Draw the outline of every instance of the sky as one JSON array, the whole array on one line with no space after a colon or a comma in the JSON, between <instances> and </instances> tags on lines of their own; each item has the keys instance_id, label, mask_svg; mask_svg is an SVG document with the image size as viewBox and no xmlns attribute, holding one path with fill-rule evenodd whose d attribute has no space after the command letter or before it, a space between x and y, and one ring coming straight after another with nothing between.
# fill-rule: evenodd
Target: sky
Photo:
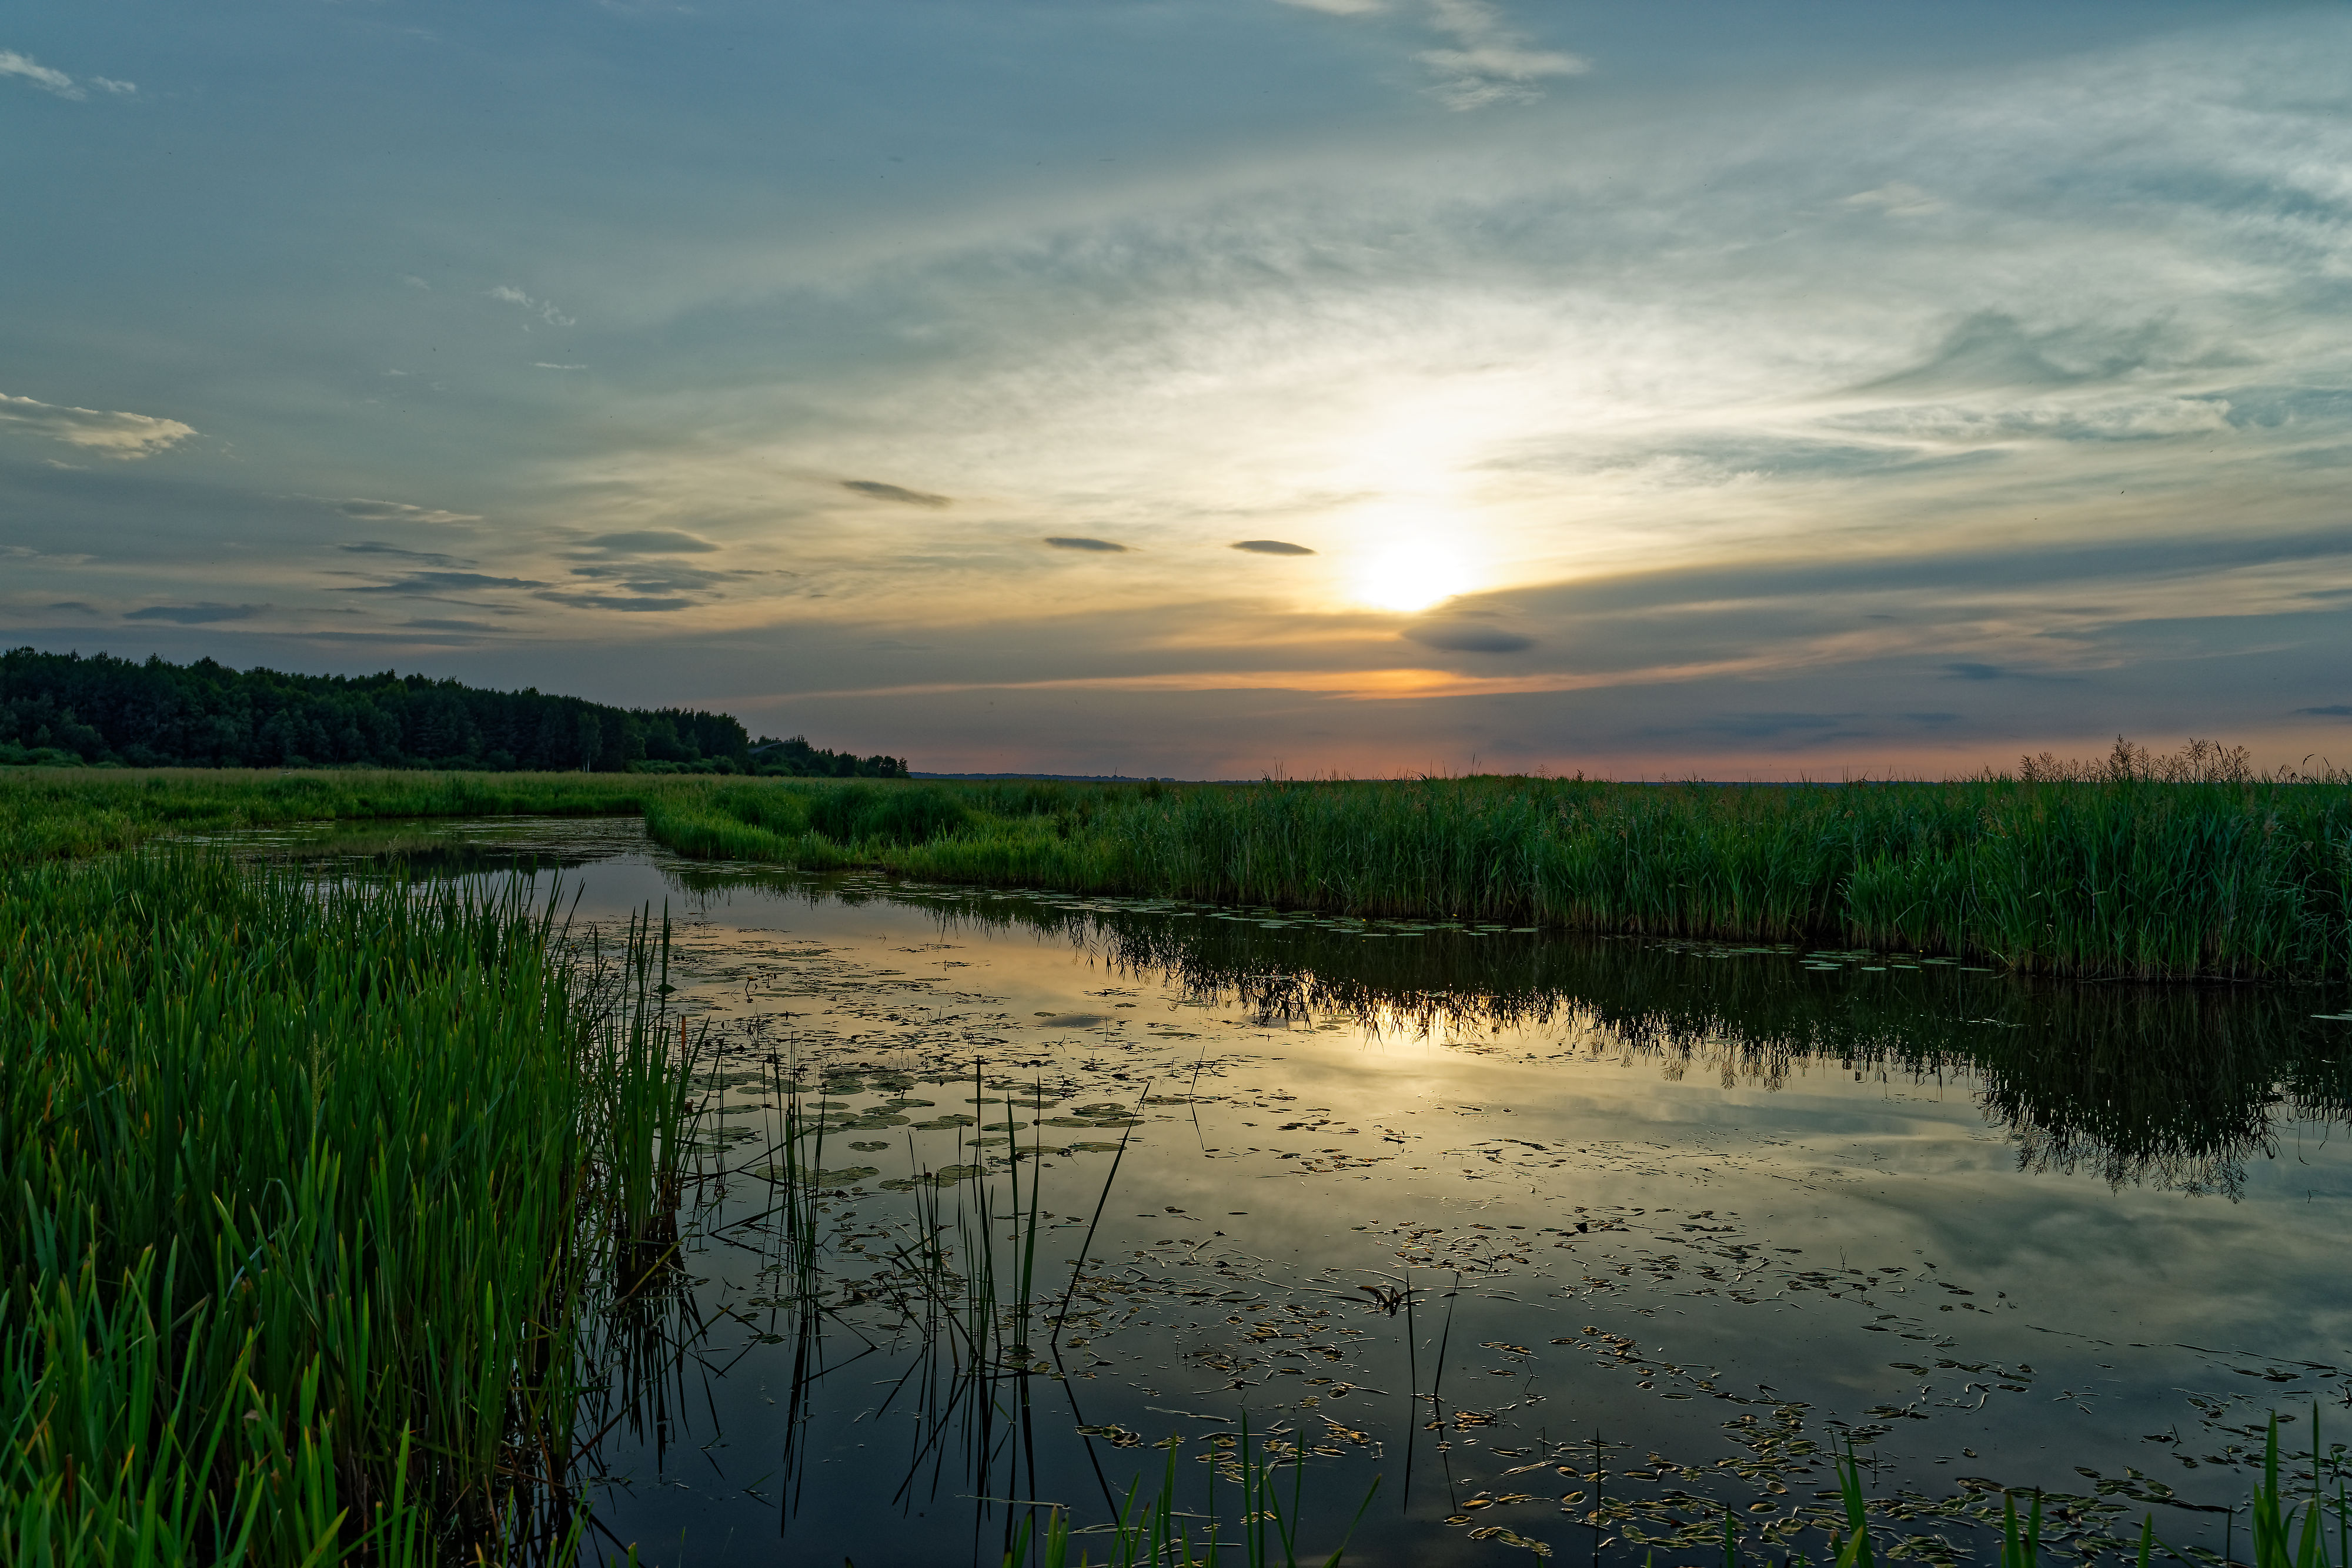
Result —
<instances>
[{"instance_id":1,"label":"sky","mask_svg":"<svg viewBox=\"0 0 2352 1568\"><path fill-rule=\"evenodd\" d=\"M2219 737L2272 764L2352 755L2352 14L2342 4L1668 0L1640 5L1551 0L556 0L536 6L282 0L201 7L127 1L0 13L0 643L328 673L398 672L736 714L754 731L909 758L916 768L1239 778L1506 771L1756 779L1959 774L2034 752Z\"/></svg>"}]
</instances>

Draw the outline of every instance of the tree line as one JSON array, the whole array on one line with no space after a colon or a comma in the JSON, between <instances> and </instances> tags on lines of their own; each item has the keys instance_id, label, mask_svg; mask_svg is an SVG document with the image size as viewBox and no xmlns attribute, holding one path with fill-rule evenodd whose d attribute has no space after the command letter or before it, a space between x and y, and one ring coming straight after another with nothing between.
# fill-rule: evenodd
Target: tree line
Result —
<instances>
[{"instance_id":1,"label":"tree line","mask_svg":"<svg viewBox=\"0 0 2352 1568\"><path fill-rule=\"evenodd\" d=\"M626 709L530 689L507 693L392 672L352 677L293 674L260 668L239 672L205 658L183 666L162 660L44 653L26 646L0 655L0 763L246 768L364 767L489 770L707 772L810 777L905 777L905 759L881 755L866 757L814 747L803 737L753 739L732 716L685 708Z\"/></svg>"}]
</instances>

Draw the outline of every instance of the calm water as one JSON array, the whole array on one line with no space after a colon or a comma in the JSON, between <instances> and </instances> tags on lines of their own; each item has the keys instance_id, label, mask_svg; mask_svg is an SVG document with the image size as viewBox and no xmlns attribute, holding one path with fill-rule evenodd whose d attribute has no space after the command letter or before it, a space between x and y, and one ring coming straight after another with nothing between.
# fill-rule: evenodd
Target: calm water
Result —
<instances>
[{"instance_id":1,"label":"calm water","mask_svg":"<svg viewBox=\"0 0 2352 1568\"><path fill-rule=\"evenodd\" d=\"M1384 1564L1566 1559L1718 1563L1727 1507L1755 1561L1822 1552L1832 1449L1852 1439L1900 1556L1986 1558L2002 1488L2040 1488L2069 1553L2100 1555L2152 1512L2161 1540L2188 1551L2245 1550L2244 1500L2271 1411L2294 1448L2352 1433L2344 1246L2352 1229L2352 1028L2337 993L2034 985L1934 959L1628 940L787 875L673 860L627 822L501 822L270 840L308 855L405 852L445 872L497 871L526 857L576 893L583 923L666 908L675 925L673 1003L703 1047L707 1120L682 1279L626 1325L635 1352L583 1433L599 1432L598 1537L665 1564L996 1563L1026 1504L1057 1501L1098 1524L1136 1480L1155 1496L1173 1454L1181 1506L1202 1515L1241 1429L1307 1450L1305 1545L1324 1557L1379 1477L1347 1560ZM1016 1149L1023 1205L1037 1182L1045 1308L988 1377L961 1379L903 1313L911 1277L894 1257L990 1194L1002 1248ZM772 1186L786 1082L826 1121L822 1307L797 1306ZM1049 1322L1082 1245L1087 1261L1057 1340ZM909 1185L950 1166L978 1177Z\"/></svg>"}]
</instances>

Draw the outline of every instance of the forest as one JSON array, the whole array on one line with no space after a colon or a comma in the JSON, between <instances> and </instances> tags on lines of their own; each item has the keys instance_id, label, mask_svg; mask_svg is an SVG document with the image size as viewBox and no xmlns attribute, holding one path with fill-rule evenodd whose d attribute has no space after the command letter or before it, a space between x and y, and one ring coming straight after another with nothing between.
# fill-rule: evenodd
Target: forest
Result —
<instances>
[{"instance_id":1,"label":"forest","mask_svg":"<svg viewBox=\"0 0 2352 1568\"><path fill-rule=\"evenodd\" d=\"M908 771L904 758L830 751L801 738L752 740L741 722L728 715L687 708L626 709L530 688L507 693L394 672L351 677L293 674L257 667L241 673L206 658L185 665L109 656L47 653L26 647L0 654L0 764L225 768L352 767L506 771L679 772L806 777L896 778Z\"/></svg>"}]
</instances>

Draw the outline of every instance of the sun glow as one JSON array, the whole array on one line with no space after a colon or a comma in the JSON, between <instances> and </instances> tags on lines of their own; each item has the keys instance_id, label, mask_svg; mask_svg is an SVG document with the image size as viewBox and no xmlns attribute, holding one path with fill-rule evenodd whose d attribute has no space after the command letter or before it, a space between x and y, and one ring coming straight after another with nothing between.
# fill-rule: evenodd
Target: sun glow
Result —
<instances>
[{"instance_id":1,"label":"sun glow","mask_svg":"<svg viewBox=\"0 0 2352 1568\"><path fill-rule=\"evenodd\" d=\"M1357 580L1357 593L1363 601L1381 608L1405 612L1422 612L1470 588L1469 567L1459 553L1438 541L1423 538L1402 540L1386 547L1367 561Z\"/></svg>"}]
</instances>

